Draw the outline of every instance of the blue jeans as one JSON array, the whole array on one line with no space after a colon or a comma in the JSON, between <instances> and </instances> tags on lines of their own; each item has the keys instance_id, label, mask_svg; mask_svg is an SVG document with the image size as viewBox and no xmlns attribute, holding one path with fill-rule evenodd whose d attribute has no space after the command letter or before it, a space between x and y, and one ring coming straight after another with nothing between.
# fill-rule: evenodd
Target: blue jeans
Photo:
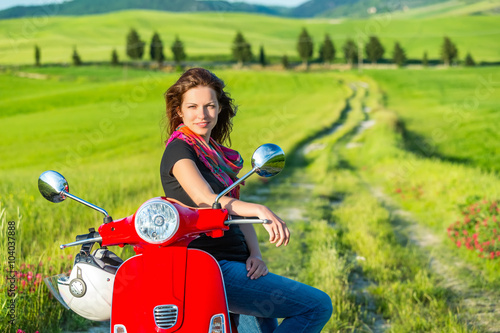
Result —
<instances>
[{"instance_id":1,"label":"blue jeans","mask_svg":"<svg viewBox=\"0 0 500 333\"><path fill-rule=\"evenodd\" d=\"M234 313L245 315L240 318L238 326L239 333L251 333L288 332L300 333L304 332L313 333L320 332L331 316L333 309L330 297L324 292L312 287L275 274L270 273L255 280L248 278L245 263L223 260L219 262L224 279L229 310ZM279 326L276 318L285 318Z\"/></svg>"}]
</instances>

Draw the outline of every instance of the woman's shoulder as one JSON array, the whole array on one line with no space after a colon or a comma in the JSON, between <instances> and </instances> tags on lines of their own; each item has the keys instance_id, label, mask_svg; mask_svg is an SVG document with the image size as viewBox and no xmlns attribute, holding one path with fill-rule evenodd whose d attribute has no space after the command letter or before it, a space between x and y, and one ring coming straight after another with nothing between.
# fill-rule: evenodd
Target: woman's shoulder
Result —
<instances>
[{"instance_id":1,"label":"woman's shoulder","mask_svg":"<svg viewBox=\"0 0 500 333\"><path fill-rule=\"evenodd\" d=\"M166 146L163 156L161 164L163 169L163 166L170 170L173 165L178 161L182 159L187 159L196 160L197 156L194 148L184 141L180 139L175 139Z\"/></svg>"},{"instance_id":2,"label":"woman's shoulder","mask_svg":"<svg viewBox=\"0 0 500 333\"><path fill-rule=\"evenodd\" d=\"M173 140L167 145L165 150L169 150L168 151L172 150L181 149L194 150L188 143L181 139L177 138Z\"/></svg>"}]
</instances>

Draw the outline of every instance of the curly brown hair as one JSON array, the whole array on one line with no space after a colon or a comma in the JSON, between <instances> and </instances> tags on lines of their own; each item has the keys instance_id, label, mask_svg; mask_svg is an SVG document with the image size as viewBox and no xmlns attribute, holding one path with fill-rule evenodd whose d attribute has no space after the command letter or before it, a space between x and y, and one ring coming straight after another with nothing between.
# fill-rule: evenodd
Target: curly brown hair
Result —
<instances>
[{"instance_id":1,"label":"curly brown hair","mask_svg":"<svg viewBox=\"0 0 500 333\"><path fill-rule=\"evenodd\" d=\"M216 93L218 102L221 108L221 112L219 113L217 123L211 133L211 138L222 145L226 140L229 145L231 144L230 135L233 126L232 122L232 118L236 115L237 107L228 93L224 91L225 83L213 73L207 69L199 68L191 68L182 74L180 78L164 94L166 102L166 114L169 122L167 130L169 137L182 122L182 118L178 114L182 104L184 94L189 90L198 86L206 86L212 88Z\"/></svg>"}]
</instances>

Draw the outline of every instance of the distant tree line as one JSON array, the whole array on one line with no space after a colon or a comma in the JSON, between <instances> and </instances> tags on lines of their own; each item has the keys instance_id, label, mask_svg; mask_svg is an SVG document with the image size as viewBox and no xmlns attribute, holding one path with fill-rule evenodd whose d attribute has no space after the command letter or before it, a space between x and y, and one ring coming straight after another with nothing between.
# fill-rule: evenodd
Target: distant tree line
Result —
<instances>
[{"instance_id":1,"label":"distant tree line","mask_svg":"<svg viewBox=\"0 0 500 333\"><path fill-rule=\"evenodd\" d=\"M384 59L385 49L377 36L370 36L364 45L349 38L343 44L341 50L345 63L354 66L365 59L375 64ZM241 31L237 31L231 46L231 53L232 57L239 67L254 61L254 57L251 44L246 39ZM314 40L304 27L298 37L296 47L297 53L304 67L308 68L314 56ZM146 44L132 27L126 37L126 55L132 60L141 60L146 53ZM325 34L324 38L318 48L316 61L328 65L335 61L337 54L337 49L329 34ZM154 32L149 45L149 58L161 67L166 58L163 41L158 33ZM458 61L458 50L456 46L448 37L444 37L440 52L441 59L447 67ZM172 59L178 67L188 58L183 43L177 35L175 39L170 48L172 55ZM391 61L399 67L404 67L408 60L405 51L399 42L395 42L393 47ZM269 64L263 45L260 45L257 62L263 67ZM78 66L83 63L77 50L74 45L71 58L73 65ZM36 67L41 65L41 48L35 44L34 54ZM120 65L118 53L114 48L111 54L111 65ZM475 62L471 54L467 53L463 63L467 66L475 66ZM280 62L284 68L290 68L290 61L288 55L283 55ZM421 60L422 66L429 66L429 61L427 51L425 51Z\"/></svg>"},{"instance_id":2,"label":"distant tree line","mask_svg":"<svg viewBox=\"0 0 500 333\"><path fill-rule=\"evenodd\" d=\"M370 36L367 42L363 45L357 43L352 39L347 39L342 46L343 57L346 63L353 66L358 62L362 62L365 58L373 64L380 62L385 54L385 49L377 36ZM298 55L301 60L304 67L308 68L309 64L312 60L314 55L314 43L312 37L304 27L298 36L296 48ZM252 61L251 45L245 38L241 32L237 32L232 48L234 60L241 66L246 63ZM317 61L326 65L331 64L335 59L337 54L337 50L329 34L325 34L324 38L318 49L318 53ZM458 51L456 46L448 37L444 37L440 52L441 59L446 66L449 66L458 60ZM407 63L408 59L405 51L399 42L395 42L390 60L399 67L403 67ZM475 63L470 53L465 56L464 66L474 66ZM264 66L268 63L265 59L263 46L260 49L259 63ZM288 68L290 65L288 55L283 55L281 62L284 68ZM421 62L425 66L429 65L427 51L425 51ZM366 58L363 57L363 51Z\"/></svg>"}]
</instances>

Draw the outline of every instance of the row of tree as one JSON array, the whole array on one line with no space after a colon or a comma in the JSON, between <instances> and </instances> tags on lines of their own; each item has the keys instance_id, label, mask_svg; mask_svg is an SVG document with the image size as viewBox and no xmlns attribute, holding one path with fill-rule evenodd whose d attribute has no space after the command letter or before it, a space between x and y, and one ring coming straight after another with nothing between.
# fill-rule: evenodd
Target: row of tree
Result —
<instances>
[{"instance_id":1,"label":"row of tree","mask_svg":"<svg viewBox=\"0 0 500 333\"><path fill-rule=\"evenodd\" d=\"M305 66L307 66L309 61L313 55L314 46L313 39L304 27L298 38L297 45L297 51ZM379 39L375 36L370 36L364 47L364 51L366 58L374 64L382 59L385 53L385 49ZM356 43L353 39L347 39L342 47L344 58L348 64L353 65L357 61L361 62L363 59L361 49L364 46L360 43ZM330 63L335 59L336 49L329 35L325 34L324 41L319 45L318 58L320 62ZM441 58L445 65L449 66L453 62L458 59L458 51L456 45L447 37L444 38L441 48ZM407 57L405 52L399 42L395 42L392 54L392 61L400 67L404 65L407 61ZM476 65L469 52L465 59L465 65L469 66ZM428 63L427 52L424 52L422 63L427 67Z\"/></svg>"},{"instance_id":2,"label":"row of tree","mask_svg":"<svg viewBox=\"0 0 500 333\"><path fill-rule=\"evenodd\" d=\"M361 42L357 43L352 39L347 39L342 46L342 51L345 61L351 66L363 61L363 47L367 59L374 64L384 58L385 49L379 39L375 36L370 36L364 47ZM240 66L254 60L251 45L238 30L232 44L232 55L234 59ZM146 45L135 29L131 29L126 38L126 55L133 60L140 60L144 57ZM297 40L297 52L305 67L309 65L314 53L314 43L312 38L304 27ZM337 50L329 34L326 34L318 49L317 61L327 64L331 63L336 59ZM149 47L150 60L158 62L159 66L165 61L164 45L158 33L154 32ZM441 58L446 66L458 59L458 51L456 46L448 37L444 37L441 49ZM183 43L177 35L171 47L173 59L178 65L187 58ZM392 53L392 61L399 66L404 66L407 61L406 53L399 42L395 42ZM258 62L263 66L267 65L267 61L264 48L261 44L259 52ZM74 65L80 65L82 62L75 47L73 52L72 59ZM35 59L36 65L40 65L41 52L39 47L35 45ZM114 49L111 56L111 63L115 65L119 63L118 52ZM469 52L465 59L465 66L472 66L476 64ZM430 62L425 51L421 62L426 67ZM289 66L288 55L281 58L284 68Z\"/></svg>"}]
</instances>

